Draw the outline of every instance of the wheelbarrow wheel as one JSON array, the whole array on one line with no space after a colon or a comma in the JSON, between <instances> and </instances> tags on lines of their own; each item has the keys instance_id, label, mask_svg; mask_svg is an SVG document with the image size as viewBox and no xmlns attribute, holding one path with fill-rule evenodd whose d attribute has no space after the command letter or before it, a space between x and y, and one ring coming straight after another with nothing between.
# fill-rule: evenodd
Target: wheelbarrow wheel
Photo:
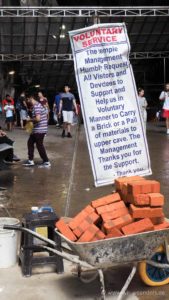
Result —
<instances>
[{"instance_id":1,"label":"wheelbarrow wheel","mask_svg":"<svg viewBox=\"0 0 169 300\"><path fill-rule=\"evenodd\" d=\"M153 266L149 264L145 261L140 263L138 268L140 277L145 284L149 286L161 286L165 285L169 283L169 268L160 268ZM155 262L163 264L163 263L166 264L168 263L166 254L163 247L161 245L157 250L155 254L152 256L151 260Z\"/></svg>"}]
</instances>

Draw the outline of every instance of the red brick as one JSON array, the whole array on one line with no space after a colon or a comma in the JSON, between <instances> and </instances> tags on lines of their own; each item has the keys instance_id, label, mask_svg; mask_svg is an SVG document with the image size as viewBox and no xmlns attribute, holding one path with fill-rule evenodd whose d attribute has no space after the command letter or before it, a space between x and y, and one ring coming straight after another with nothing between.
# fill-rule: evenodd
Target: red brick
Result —
<instances>
[{"instance_id":1,"label":"red brick","mask_svg":"<svg viewBox=\"0 0 169 300\"><path fill-rule=\"evenodd\" d=\"M82 211L76 215L69 223L69 227L73 230L76 228L77 228L78 225L82 223L81 222L86 218L87 214L88 216L87 212L83 211Z\"/></svg>"},{"instance_id":2,"label":"red brick","mask_svg":"<svg viewBox=\"0 0 169 300\"><path fill-rule=\"evenodd\" d=\"M89 215L93 212L94 212L94 208L93 208L89 205L86 207L72 219L69 223L69 227L73 230L77 228L79 224L81 224L82 221Z\"/></svg>"},{"instance_id":3,"label":"red brick","mask_svg":"<svg viewBox=\"0 0 169 300\"><path fill-rule=\"evenodd\" d=\"M95 237L92 238L94 239L90 240L93 242L93 241L97 241L99 240Z\"/></svg>"},{"instance_id":4,"label":"red brick","mask_svg":"<svg viewBox=\"0 0 169 300\"><path fill-rule=\"evenodd\" d=\"M86 217L86 220L91 223L97 223L100 217L96 212L92 212L91 214Z\"/></svg>"},{"instance_id":5,"label":"red brick","mask_svg":"<svg viewBox=\"0 0 169 300\"><path fill-rule=\"evenodd\" d=\"M98 226L97 228L93 223L92 226L91 224L89 228L88 226L88 228L81 236L78 240L78 242L88 242L92 241L92 240L96 234L99 230Z\"/></svg>"},{"instance_id":6,"label":"red brick","mask_svg":"<svg viewBox=\"0 0 169 300\"><path fill-rule=\"evenodd\" d=\"M116 190L121 190L122 188L123 183L127 183L140 180L145 180L143 177L139 176L133 176L129 177L125 177L117 178L115 181L115 186Z\"/></svg>"},{"instance_id":7,"label":"red brick","mask_svg":"<svg viewBox=\"0 0 169 300\"><path fill-rule=\"evenodd\" d=\"M149 195L148 193L150 204L150 206L154 207L159 206L163 206L164 204L164 196L162 194L158 193L150 193Z\"/></svg>"},{"instance_id":8,"label":"red brick","mask_svg":"<svg viewBox=\"0 0 169 300\"><path fill-rule=\"evenodd\" d=\"M154 230L161 230L162 229L169 228L169 222L165 221L161 224L157 225L154 226Z\"/></svg>"},{"instance_id":9,"label":"red brick","mask_svg":"<svg viewBox=\"0 0 169 300\"><path fill-rule=\"evenodd\" d=\"M164 213L163 216L160 217L150 218L152 222L154 225L158 225L164 222L165 218L164 217Z\"/></svg>"},{"instance_id":10,"label":"red brick","mask_svg":"<svg viewBox=\"0 0 169 300\"><path fill-rule=\"evenodd\" d=\"M150 217L150 212L151 208L149 207L136 207L135 205L131 204L130 205L130 212L133 219L142 218L146 218Z\"/></svg>"},{"instance_id":11,"label":"red brick","mask_svg":"<svg viewBox=\"0 0 169 300\"><path fill-rule=\"evenodd\" d=\"M88 215L91 214L93 211L94 213L94 208L90 205L88 205L83 209Z\"/></svg>"},{"instance_id":12,"label":"red brick","mask_svg":"<svg viewBox=\"0 0 169 300\"><path fill-rule=\"evenodd\" d=\"M149 205L150 200L149 199L149 195L147 194L139 194L134 196L133 195L132 201L133 199L132 203L139 206Z\"/></svg>"},{"instance_id":13,"label":"red brick","mask_svg":"<svg viewBox=\"0 0 169 300\"><path fill-rule=\"evenodd\" d=\"M112 228L117 227L115 228L119 229L128 224L132 222L133 220L131 216L129 215L131 214L128 214L124 216L116 219L114 220L108 220L108 221L104 223L104 228L106 233L109 234L111 232Z\"/></svg>"},{"instance_id":14,"label":"red brick","mask_svg":"<svg viewBox=\"0 0 169 300\"><path fill-rule=\"evenodd\" d=\"M114 227L115 229L115 225L113 221L111 220L109 220L103 224L104 232L107 234L109 234Z\"/></svg>"},{"instance_id":15,"label":"red brick","mask_svg":"<svg viewBox=\"0 0 169 300\"><path fill-rule=\"evenodd\" d=\"M153 183L151 185L152 189L151 193L160 193L160 183L157 181L150 181Z\"/></svg>"},{"instance_id":16,"label":"red brick","mask_svg":"<svg viewBox=\"0 0 169 300\"><path fill-rule=\"evenodd\" d=\"M74 234L78 237L80 237L85 230L93 223L95 224L98 220L99 220L100 216L94 212L93 212L84 219L81 224L79 224L77 228L74 230L73 231Z\"/></svg>"},{"instance_id":17,"label":"red brick","mask_svg":"<svg viewBox=\"0 0 169 300\"><path fill-rule=\"evenodd\" d=\"M143 185L144 183L144 187L145 189L145 185L147 190L147 185L149 188L148 192L152 191L151 190L151 187L149 183L150 182L145 181L143 182L139 181L141 182L138 182L134 183L136 182L130 183L128 185L128 194L136 195L139 194L143 193Z\"/></svg>"},{"instance_id":18,"label":"red brick","mask_svg":"<svg viewBox=\"0 0 169 300\"><path fill-rule=\"evenodd\" d=\"M125 203L126 203L126 197L128 196L124 195L120 190L119 193L122 201Z\"/></svg>"},{"instance_id":19,"label":"red brick","mask_svg":"<svg viewBox=\"0 0 169 300\"><path fill-rule=\"evenodd\" d=\"M101 240L105 238L105 234L100 230L95 234L95 238L98 240Z\"/></svg>"},{"instance_id":20,"label":"red brick","mask_svg":"<svg viewBox=\"0 0 169 300\"><path fill-rule=\"evenodd\" d=\"M118 209L124 208L125 206L125 205L123 201L118 201L120 202L115 202L115 203L103 206L101 206L97 208L96 209L97 213L100 214L107 212L114 211Z\"/></svg>"},{"instance_id":21,"label":"red brick","mask_svg":"<svg viewBox=\"0 0 169 300\"><path fill-rule=\"evenodd\" d=\"M123 207L125 208L121 208L111 212L112 211L101 214L101 216L104 222L107 222L105 221L110 220L118 218L125 215L129 214L129 212L127 208L128 207Z\"/></svg>"},{"instance_id":22,"label":"red brick","mask_svg":"<svg viewBox=\"0 0 169 300\"><path fill-rule=\"evenodd\" d=\"M130 213L134 219L144 218L148 218L163 217L163 209L160 207L152 208L148 206L146 207L138 207L132 204L130 204L130 210L129 208Z\"/></svg>"},{"instance_id":23,"label":"red brick","mask_svg":"<svg viewBox=\"0 0 169 300\"><path fill-rule=\"evenodd\" d=\"M122 232L118 229L116 228L112 228L112 229L108 235L106 235L105 239L113 238L118 237L119 237L123 236Z\"/></svg>"},{"instance_id":24,"label":"red brick","mask_svg":"<svg viewBox=\"0 0 169 300\"><path fill-rule=\"evenodd\" d=\"M143 232L150 231L154 229L154 227L150 219L149 218L145 218L145 219L135 222L132 223L123 227L121 228L123 229L121 229L124 234L127 235L135 234Z\"/></svg>"},{"instance_id":25,"label":"red brick","mask_svg":"<svg viewBox=\"0 0 169 300\"><path fill-rule=\"evenodd\" d=\"M159 193L160 191L160 183L156 181L150 180L144 180L146 181L130 183L128 185L128 193L134 195L140 194L155 193Z\"/></svg>"},{"instance_id":26,"label":"red brick","mask_svg":"<svg viewBox=\"0 0 169 300\"><path fill-rule=\"evenodd\" d=\"M125 201L127 203L133 203L134 205L133 195L129 193L128 192L128 185L129 183L133 183L133 182L129 182L127 183L123 183L122 186L122 190L123 191L119 192L123 201ZM140 183L140 181L136 180L135 182L134 180L135 185L137 183ZM141 184L142 182L143 184L143 180L141 180ZM143 177L144 181L145 181L145 180Z\"/></svg>"},{"instance_id":27,"label":"red brick","mask_svg":"<svg viewBox=\"0 0 169 300\"><path fill-rule=\"evenodd\" d=\"M125 196L127 196L128 190L128 183L123 183L122 186L122 194Z\"/></svg>"},{"instance_id":28,"label":"red brick","mask_svg":"<svg viewBox=\"0 0 169 300\"><path fill-rule=\"evenodd\" d=\"M112 221L115 223L115 227L119 229L123 226L128 224L132 222L133 220L130 214L128 214L126 215L121 217L114 220Z\"/></svg>"},{"instance_id":29,"label":"red brick","mask_svg":"<svg viewBox=\"0 0 169 300\"><path fill-rule=\"evenodd\" d=\"M122 185L121 192L122 196L123 194L123 199L125 200L127 196L127 192L128 194L127 189L128 183L123 183Z\"/></svg>"},{"instance_id":30,"label":"red brick","mask_svg":"<svg viewBox=\"0 0 169 300\"><path fill-rule=\"evenodd\" d=\"M92 223L89 223L89 222L85 220L87 219L83 220L81 224L79 224L77 228L73 230L73 233L78 237L80 237L91 224Z\"/></svg>"},{"instance_id":31,"label":"red brick","mask_svg":"<svg viewBox=\"0 0 169 300\"><path fill-rule=\"evenodd\" d=\"M139 206L148 205L149 205L149 197L148 199L147 194L137 194L135 195L134 193L134 195L130 193L128 193L126 197L126 203L134 204ZM136 181L135 183L137 183ZM139 203L141 204L138 204ZM146 204L143 204L144 203Z\"/></svg>"},{"instance_id":32,"label":"red brick","mask_svg":"<svg viewBox=\"0 0 169 300\"><path fill-rule=\"evenodd\" d=\"M158 207L154 208L150 208L150 213L149 217L153 218L154 217L162 217L163 215L163 211L162 207Z\"/></svg>"},{"instance_id":33,"label":"red brick","mask_svg":"<svg viewBox=\"0 0 169 300\"><path fill-rule=\"evenodd\" d=\"M76 241L77 239L75 235L73 233L69 227L64 221L65 220L61 219L60 220L55 223L57 224L55 224L59 231L66 237L70 240L72 241Z\"/></svg>"},{"instance_id":34,"label":"red brick","mask_svg":"<svg viewBox=\"0 0 169 300\"><path fill-rule=\"evenodd\" d=\"M127 202L127 186L128 184L127 183L123 183L121 189L121 191L119 191L121 198L124 202Z\"/></svg>"},{"instance_id":35,"label":"red brick","mask_svg":"<svg viewBox=\"0 0 169 300\"><path fill-rule=\"evenodd\" d=\"M133 204L134 203L134 199L132 194L127 194L126 199L127 200L124 202L129 203Z\"/></svg>"},{"instance_id":36,"label":"red brick","mask_svg":"<svg viewBox=\"0 0 169 300\"><path fill-rule=\"evenodd\" d=\"M100 206L108 205L108 204L122 200L121 199L119 193L114 193L112 194L111 194L107 196L100 198L91 202L93 207L96 208Z\"/></svg>"},{"instance_id":37,"label":"red brick","mask_svg":"<svg viewBox=\"0 0 169 300\"><path fill-rule=\"evenodd\" d=\"M147 181L149 180L145 181L141 188L141 193L146 193L144 194L148 193L151 193L152 189L152 185L153 185L152 181Z\"/></svg>"}]
</instances>

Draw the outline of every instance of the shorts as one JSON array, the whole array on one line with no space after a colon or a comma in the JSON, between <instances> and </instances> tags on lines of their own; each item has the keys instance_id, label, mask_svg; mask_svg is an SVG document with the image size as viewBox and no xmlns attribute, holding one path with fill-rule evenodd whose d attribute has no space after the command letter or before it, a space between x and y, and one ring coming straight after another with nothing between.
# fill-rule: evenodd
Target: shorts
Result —
<instances>
[{"instance_id":1,"label":"shorts","mask_svg":"<svg viewBox=\"0 0 169 300\"><path fill-rule=\"evenodd\" d=\"M10 123L14 121L13 115L12 117L6 117L6 123Z\"/></svg>"},{"instance_id":2,"label":"shorts","mask_svg":"<svg viewBox=\"0 0 169 300\"><path fill-rule=\"evenodd\" d=\"M22 120L26 120L27 118L27 111L25 110L21 110L20 113L20 119Z\"/></svg>"},{"instance_id":3,"label":"shorts","mask_svg":"<svg viewBox=\"0 0 169 300\"><path fill-rule=\"evenodd\" d=\"M169 118L169 110L167 110L163 109L162 116L164 118Z\"/></svg>"},{"instance_id":4,"label":"shorts","mask_svg":"<svg viewBox=\"0 0 169 300\"><path fill-rule=\"evenodd\" d=\"M63 122L71 124L73 123L73 111L62 111L63 117Z\"/></svg>"}]
</instances>

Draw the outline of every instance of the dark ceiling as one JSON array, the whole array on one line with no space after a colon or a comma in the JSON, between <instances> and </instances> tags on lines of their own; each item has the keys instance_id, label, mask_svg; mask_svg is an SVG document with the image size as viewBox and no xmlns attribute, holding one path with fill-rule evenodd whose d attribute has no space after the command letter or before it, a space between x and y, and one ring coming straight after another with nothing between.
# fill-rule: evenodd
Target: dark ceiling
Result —
<instances>
[{"instance_id":1,"label":"dark ceiling","mask_svg":"<svg viewBox=\"0 0 169 300\"><path fill-rule=\"evenodd\" d=\"M56 53L61 54L71 53L71 49L68 35L68 31L85 27L93 24L93 18L73 17L65 18L61 17L49 18L23 18L19 17L7 18L0 18L0 54L52 54ZM17 62L3 62L3 69L7 72L12 68L16 69L15 82L16 87L40 84L42 89L55 90L60 90L66 81L71 85L76 87L74 75L73 61L57 61L53 62L33 61L19 61ZM141 17L104 17L100 19L101 23L125 22L127 26L132 52L138 52L161 51L159 52L169 51L169 16L155 17L143 16ZM163 60L153 60L133 60L132 62L137 82L141 82L142 85L150 84L156 84L160 86L164 82L163 73ZM146 6L147 1L92 1L92 7L97 5L116 6L126 6L139 5ZM91 1L67 1L56 1L59 5L66 6L80 5L91 6ZM38 1L43 5L50 5L49 1ZM159 1L151 1L152 6L159 5ZM169 1L160 1L160 5L167 5ZM13 5L19 5L20 1L12 1ZM1 5L7 5L7 1L1 1ZM59 38L64 31L65 38ZM62 29L62 25L65 25L65 30ZM52 5L56 2L52 0ZM166 76L169 75L166 70Z\"/></svg>"}]
</instances>

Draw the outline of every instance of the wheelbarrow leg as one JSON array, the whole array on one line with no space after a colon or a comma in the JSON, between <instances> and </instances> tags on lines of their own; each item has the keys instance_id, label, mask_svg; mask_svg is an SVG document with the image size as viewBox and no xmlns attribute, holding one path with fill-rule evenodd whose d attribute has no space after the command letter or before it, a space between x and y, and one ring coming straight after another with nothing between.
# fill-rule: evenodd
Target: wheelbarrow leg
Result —
<instances>
[{"instance_id":1,"label":"wheelbarrow leg","mask_svg":"<svg viewBox=\"0 0 169 300\"><path fill-rule=\"evenodd\" d=\"M122 300L123 297L128 288L128 287L130 284L136 272L137 266L137 264L133 266L132 270L125 283L125 284L119 294L117 300Z\"/></svg>"},{"instance_id":2,"label":"wheelbarrow leg","mask_svg":"<svg viewBox=\"0 0 169 300\"><path fill-rule=\"evenodd\" d=\"M104 275L102 269L98 269L99 279L100 277L101 291L101 300L105 300L106 299L105 296L105 288L104 279Z\"/></svg>"}]
</instances>

